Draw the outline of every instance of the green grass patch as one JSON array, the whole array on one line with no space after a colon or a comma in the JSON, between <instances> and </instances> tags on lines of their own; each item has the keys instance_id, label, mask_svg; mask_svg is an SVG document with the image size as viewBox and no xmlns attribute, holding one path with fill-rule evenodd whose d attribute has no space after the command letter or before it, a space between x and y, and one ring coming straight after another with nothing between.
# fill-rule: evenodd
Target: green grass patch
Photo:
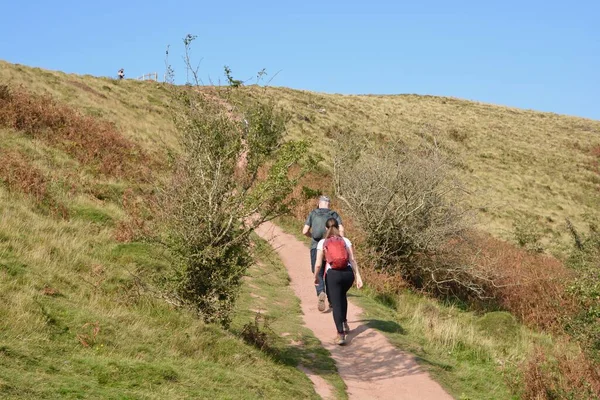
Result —
<instances>
[{"instance_id":1,"label":"green grass patch","mask_svg":"<svg viewBox=\"0 0 600 400\"><path fill-rule=\"evenodd\" d=\"M310 246L311 240L309 237L302 235L303 222L299 221L295 218L291 216L279 216L274 222L288 233L293 235L299 240Z\"/></svg>"},{"instance_id":2,"label":"green grass patch","mask_svg":"<svg viewBox=\"0 0 600 400\"><path fill-rule=\"evenodd\" d=\"M173 340L155 340L147 345L154 348L151 358L144 352L136 352L133 346L131 355L101 346L88 349L69 349L65 344L52 351L38 346L30 350L14 340L5 341L0 351L0 398L145 398L149 399L224 398L254 399L271 398L315 398L311 383L300 371L278 365L257 351L219 330L204 328L198 328L192 337L186 338L196 346L200 346L192 357L170 352ZM194 335L203 335L201 344ZM172 332L173 336L178 337L184 333ZM166 348L157 352L156 346Z\"/></svg>"},{"instance_id":3,"label":"green grass patch","mask_svg":"<svg viewBox=\"0 0 600 400\"><path fill-rule=\"evenodd\" d=\"M0 270L4 272L9 276L13 278L24 275L27 270L27 265L21 262L15 258L10 256L7 254L3 254L0 260Z\"/></svg>"},{"instance_id":4,"label":"green grass patch","mask_svg":"<svg viewBox=\"0 0 600 400\"><path fill-rule=\"evenodd\" d=\"M70 208L70 213L69 215L73 218L81 219L81 220L97 224L104 225L112 225L113 219L109 214L102 210L91 206L78 205Z\"/></svg>"},{"instance_id":5,"label":"green grass patch","mask_svg":"<svg viewBox=\"0 0 600 400\"><path fill-rule=\"evenodd\" d=\"M110 258L120 264L128 265L132 264L149 272L159 272L168 269L172 260L166 249L153 243L139 242L133 242L131 243L125 243L114 246L110 253Z\"/></svg>"}]
</instances>

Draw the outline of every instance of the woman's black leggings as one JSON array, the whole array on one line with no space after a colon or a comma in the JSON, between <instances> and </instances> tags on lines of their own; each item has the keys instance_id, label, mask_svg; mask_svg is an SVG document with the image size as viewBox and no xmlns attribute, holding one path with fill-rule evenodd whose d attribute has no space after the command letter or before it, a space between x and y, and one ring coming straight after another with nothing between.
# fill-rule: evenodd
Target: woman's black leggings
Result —
<instances>
[{"instance_id":1,"label":"woman's black leggings","mask_svg":"<svg viewBox=\"0 0 600 400\"><path fill-rule=\"evenodd\" d=\"M333 310L333 317L338 333L343 333L343 322L347 321L347 309L348 305L346 293L352 287L354 280L354 274L350 266L347 269L343 270L329 269L326 274L326 287Z\"/></svg>"}]
</instances>

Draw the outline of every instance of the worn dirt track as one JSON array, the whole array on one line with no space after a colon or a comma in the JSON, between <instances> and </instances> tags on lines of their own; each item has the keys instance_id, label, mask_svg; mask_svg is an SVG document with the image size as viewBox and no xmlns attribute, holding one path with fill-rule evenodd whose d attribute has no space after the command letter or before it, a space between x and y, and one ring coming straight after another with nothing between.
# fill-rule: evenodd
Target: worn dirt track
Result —
<instances>
[{"instance_id":1,"label":"worn dirt track","mask_svg":"<svg viewBox=\"0 0 600 400\"><path fill-rule=\"evenodd\" d=\"M257 233L271 244L278 254L288 271L291 281L290 285L300 300L305 324L331 353L340 374L347 386L347 391L350 399L361 399L436 400L453 399L426 372L419 368L413 356L403 352L391 345L381 333L371 328L361 318L362 310L350 301L348 312L348 321L351 330L348 346L339 346L333 343L336 332L331 313L320 313L317 309L316 295L313 283L313 276L310 270L309 248L292 235L286 233L272 223L264 223L257 229Z\"/></svg>"}]
</instances>

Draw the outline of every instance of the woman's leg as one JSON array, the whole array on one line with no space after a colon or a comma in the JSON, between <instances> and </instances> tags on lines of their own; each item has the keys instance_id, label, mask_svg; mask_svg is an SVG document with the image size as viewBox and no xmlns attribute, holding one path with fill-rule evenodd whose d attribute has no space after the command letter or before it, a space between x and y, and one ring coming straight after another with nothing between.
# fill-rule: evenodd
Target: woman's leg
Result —
<instances>
[{"instance_id":1,"label":"woman's leg","mask_svg":"<svg viewBox=\"0 0 600 400\"><path fill-rule=\"evenodd\" d=\"M354 282L354 275L352 270L345 270L340 272L343 274L341 284L341 289L343 294L341 297L342 302L341 305L342 321L347 323L347 311L348 307L347 292L352 286Z\"/></svg>"},{"instance_id":2,"label":"woman's leg","mask_svg":"<svg viewBox=\"0 0 600 400\"><path fill-rule=\"evenodd\" d=\"M338 333L343 333L343 326L342 303L342 288L340 280L341 277L340 272L332 269L330 269L326 275L326 286L328 289L333 310L332 311L334 321Z\"/></svg>"},{"instance_id":3,"label":"woman's leg","mask_svg":"<svg viewBox=\"0 0 600 400\"><path fill-rule=\"evenodd\" d=\"M333 308L333 317L336 327L338 333L343 333L344 331L343 323L346 319L347 311L347 302L346 293L352 285L354 278L353 272L350 270L338 270L330 269L327 273L326 278L326 282Z\"/></svg>"}]
</instances>

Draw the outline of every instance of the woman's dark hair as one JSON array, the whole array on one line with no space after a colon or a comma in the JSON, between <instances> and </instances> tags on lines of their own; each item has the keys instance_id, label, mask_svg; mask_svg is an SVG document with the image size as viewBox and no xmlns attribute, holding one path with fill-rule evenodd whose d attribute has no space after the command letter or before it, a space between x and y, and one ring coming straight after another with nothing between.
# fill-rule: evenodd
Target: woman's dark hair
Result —
<instances>
[{"instance_id":1,"label":"woman's dark hair","mask_svg":"<svg viewBox=\"0 0 600 400\"><path fill-rule=\"evenodd\" d=\"M326 222L325 227L326 225L327 230L324 238L328 238L334 236L341 236L339 230L339 225L336 219L334 218L329 218Z\"/></svg>"}]
</instances>

